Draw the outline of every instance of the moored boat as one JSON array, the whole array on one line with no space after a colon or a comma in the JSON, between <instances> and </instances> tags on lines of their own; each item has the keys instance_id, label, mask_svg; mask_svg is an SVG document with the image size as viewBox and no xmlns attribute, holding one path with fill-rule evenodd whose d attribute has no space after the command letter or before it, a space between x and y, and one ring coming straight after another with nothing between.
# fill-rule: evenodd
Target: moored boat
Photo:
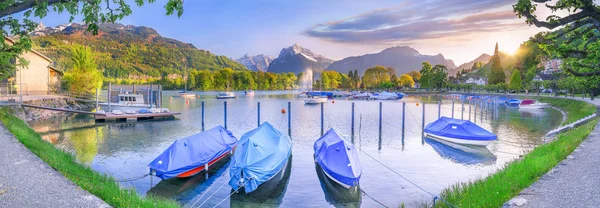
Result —
<instances>
[{"instance_id":1,"label":"moored boat","mask_svg":"<svg viewBox=\"0 0 600 208\"><path fill-rule=\"evenodd\" d=\"M245 91L245 95L248 96L254 96L255 92L252 90L247 90L249 91Z\"/></svg>"},{"instance_id":2,"label":"moored boat","mask_svg":"<svg viewBox=\"0 0 600 208\"><path fill-rule=\"evenodd\" d=\"M227 99L236 98L236 95L232 92L221 92L219 93L218 93L216 97L218 98L216 99Z\"/></svg>"},{"instance_id":3,"label":"moored boat","mask_svg":"<svg viewBox=\"0 0 600 208\"><path fill-rule=\"evenodd\" d=\"M212 165L229 155L236 145L238 140L231 132L221 126L218 126L213 128L191 136L177 140L148 165L153 173L158 177L162 179L167 179L176 177L181 178L189 177L197 174L202 171L206 170Z\"/></svg>"},{"instance_id":4,"label":"moored boat","mask_svg":"<svg viewBox=\"0 0 600 208\"><path fill-rule=\"evenodd\" d=\"M123 111L130 110L138 110L144 108L149 108L150 106L151 105L145 103L144 96L141 94L131 94L127 92L125 92L118 95L118 101L117 103L111 102L110 105L110 109L113 110L119 110ZM99 104L103 109L108 110L109 104L110 103L99 103Z\"/></svg>"},{"instance_id":5,"label":"moored boat","mask_svg":"<svg viewBox=\"0 0 600 208\"><path fill-rule=\"evenodd\" d=\"M450 118L446 117L442 117L437 120L427 125L424 129L426 136L435 139L448 141L454 143L466 145L486 146L497 139L496 135L490 132L467 120L463 120Z\"/></svg>"},{"instance_id":6,"label":"moored boat","mask_svg":"<svg viewBox=\"0 0 600 208\"><path fill-rule=\"evenodd\" d=\"M319 164L324 173L330 180L347 189L353 189L354 191L358 191L357 189L362 172L362 167L356 149L352 144L347 142L331 127L322 137L315 141L314 146L315 158L315 162Z\"/></svg>"},{"instance_id":7,"label":"moored boat","mask_svg":"<svg viewBox=\"0 0 600 208\"><path fill-rule=\"evenodd\" d=\"M398 99L398 95L396 93L384 92L386 91L379 93L376 97L377 100L394 100Z\"/></svg>"},{"instance_id":8,"label":"moored boat","mask_svg":"<svg viewBox=\"0 0 600 208\"><path fill-rule=\"evenodd\" d=\"M481 146L463 145L457 144L443 140L440 140L432 138L424 138L424 141L432 147L441 157L446 158L455 162L467 165L484 164L490 164L496 162L496 156L489 151L487 147Z\"/></svg>"},{"instance_id":9,"label":"moored boat","mask_svg":"<svg viewBox=\"0 0 600 208\"><path fill-rule=\"evenodd\" d=\"M277 177L282 175L290 157L292 149L291 140L289 136L278 131L270 123L266 122L255 129L244 134L239 141L237 149L232 158L230 169L230 176L229 185L235 190L245 194L250 193L260 188L264 184L271 184L276 183L284 177Z\"/></svg>"},{"instance_id":10,"label":"moored boat","mask_svg":"<svg viewBox=\"0 0 600 208\"><path fill-rule=\"evenodd\" d=\"M547 103L541 103L535 100L529 99L525 99L521 101L518 107L520 108L518 109L542 109L547 107Z\"/></svg>"},{"instance_id":11,"label":"moored boat","mask_svg":"<svg viewBox=\"0 0 600 208\"><path fill-rule=\"evenodd\" d=\"M505 105L512 107L516 107L519 106L522 101L518 99L508 99L505 101Z\"/></svg>"},{"instance_id":12,"label":"moored boat","mask_svg":"<svg viewBox=\"0 0 600 208\"><path fill-rule=\"evenodd\" d=\"M304 103L307 104L315 104L326 103L327 101L327 97L314 96L310 96L312 97L309 97L305 99L304 98Z\"/></svg>"},{"instance_id":13,"label":"moored boat","mask_svg":"<svg viewBox=\"0 0 600 208\"><path fill-rule=\"evenodd\" d=\"M185 98L192 98L196 97L196 94L192 93L188 93L187 91L180 91L178 94L178 96Z\"/></svg>"}]
</instances>

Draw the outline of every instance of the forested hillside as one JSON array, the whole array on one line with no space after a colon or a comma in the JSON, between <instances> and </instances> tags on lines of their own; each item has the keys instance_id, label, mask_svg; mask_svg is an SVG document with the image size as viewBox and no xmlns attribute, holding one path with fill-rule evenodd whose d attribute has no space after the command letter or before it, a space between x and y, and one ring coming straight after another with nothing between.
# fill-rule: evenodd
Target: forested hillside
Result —
<instances>
[{"instance_id":1,"label":"forested hillside","mask_svg":"<svg viewBox=\"0 0 600 208\"><path fill-rule=\"evenodd\" d=\"M198 49L191 44L185 43L160 36L154 29L142 26L136 26L117 24L99 24L99 34L95 36L86 31L87 26L79 24L72 24L67 26L47 27L42 27L35 31L33 41L36 49L53 59L59 67L67 70L72 68L71 53L73 46L82 45L90 47L96 53L98 68L108 78L123 78L140 79L155 78L184 73L184 68L215 71L224 68L230 68L234 70L242 70L247 68L224 56L218 56L204 50Z\"/></svg>"}]
</instances>

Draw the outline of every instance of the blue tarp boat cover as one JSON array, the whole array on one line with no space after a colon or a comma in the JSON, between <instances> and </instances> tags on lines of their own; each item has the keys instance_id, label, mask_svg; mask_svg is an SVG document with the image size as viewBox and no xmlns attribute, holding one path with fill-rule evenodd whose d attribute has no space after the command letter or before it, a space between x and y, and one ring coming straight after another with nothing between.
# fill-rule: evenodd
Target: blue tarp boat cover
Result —
<instances>
[{"instance_id":1,"label":"blue tarp boat cover","mask_svg":"<svg viewBox=\"0 0 600 208\"><path fill-rule=\"evenodd\" d=\"M285 165L291 154L291 140L289 136L278 131L270 123L266 122L255 129L244 134L241 138L231 161L230 170L230 179L229 184L235 191L242 185L244 185L245 192L249 193L257 189L263 183L267 181L278 173Z\"/></svg>"},{"instance_id":2,"label":"blue tarp boat cover","mask_svg":"<svg viewBox=\"0 0 600 208\"><path fill-rule=\"evenodd\" d=\"M442 117L437 120L427 125L424 130L426 133L441 136L452 138L468 140L496 140L497 136L490 132L467 120L463 120L450 118L446 117Z\"/></svg>"},{"instance_id":3,"label":"blue tarp boat cover","mask_svg":"<svg viewBox=\"0 0 600 208\"><path fill-rule=\"evenodd\" d=\"M188 137L177 140L161 154L148 165L152 170L156 171L156 176L162 179L167 179L175 177L180 174L203 165L215 159L221 155L232 150L239 140L231 134L232 133L221 126L218 126L208 130Z\"/></svg>"},{"instance_id":4,"label":"blue tarp boat cover","mask_svg":"<svg viewBox=\"0 0 600 208\"><path fill-rule=\"evenodd\" d=\"M345 142L339 134L331 127L322 137L315 141L314 146L315 156L315 160L326 173L338 181L349 186L353 186L358 185L362 172L362 168L356 149L352 144Z\"/></svg>"}]
</instances>

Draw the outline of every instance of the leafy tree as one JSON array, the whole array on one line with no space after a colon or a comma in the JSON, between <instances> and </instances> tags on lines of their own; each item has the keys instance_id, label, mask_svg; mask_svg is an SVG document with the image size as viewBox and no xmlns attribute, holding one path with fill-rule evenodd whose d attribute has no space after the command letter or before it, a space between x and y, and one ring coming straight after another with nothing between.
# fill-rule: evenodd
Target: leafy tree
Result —
<instances>
[{"instance_id":1,"label":"leafy tree","mask_svg":"<svg viewBox=\"0 0 600 208\"><path fill-rule=\"evenodd\" d=\"M421 73L418 71L414 70L407 73L407 74L412 77L415 82L419 81L421 77Z\"/></svg>"},{"instance_id":2,"label":"leafy tree","mask_svg":"<svg viewBox=\"0 0 600 208\"><path fill-rule=\"evenodd\" d=\"M431 88L431 80L433 76L432 71L432 65L427 62L423 62L422 64L422 68L420 71L421 76L420 79L420 87L423 88Z\"/></svg>"},{"instance_id":3,"label":"leafy tree","mask_svg":"<svg viewBox=\"0 0 600 208\"><path fill-rule=\"evenodd\" d=\"M72 54L73 68L68 70L64 75L63 84L69 91L69 92L81 94L91 94L95 92L95 90L101 88L102 84L102 73L97 69L97 65L95 62L94 54L92 52L88 47L78 46L73 48Z\"/></svg>"},{"instance_id":4,"label":"leafy tree","mask_svg":"<svg viewBox=\"0 0 600 208\"><path fill-rule=\"evenodd\" d=\"M512 90L518 90L522 89L522 81L521 76L519 70L513 70L513 72L511 76L510 81L509 88Z\"/></svg>"},{"instance_id":5,"label":"leafy tree","mask_svg":"<svg viewBox=\"0 0 600 208\"><path fill-rule=\"evenodd\" d=\"M440 89L442 89L447 81L448 74L447 69L445 65L437 64L432 69L432 78L430 81L430 85L435 88Z\"/></svg>"},{"instance_id":6,"label":"leafy tree","mask_svg":"<svg viewBox=\"0 0 600 208\"><path fill-rule=\"evenodd\" d=\"M488 83L491 84L505 83L506 77L506 76L502 67L500 56L498 49L498 44L496 43L494 54L491 59L490 62L492 62L491 71L488 77Z\"/></svg>"},{"instance_id":7,"label":"leafy tree","mask_svg":"<svg viewBox=\"0 0 600 208\"><path fill-rule=\"evenodd\" d=\"M365 87L370 88L379 87L381 83L386 82L390 82L390 73L388 68L381 66L375 66L370 68L369 68L365 71L365 75L363 77L363 83Z\"/></svg>"},{"instance_id":8,"label":"leafy tree","mask_svg":"<svg viewBox=\"0 0 600 208\"><path fill-rule=\"evenodd\" d=\"M415 82L412 77L408 74L404 74L399 77L399 85L403 87L414 87Z\"/></svg>"},{"instance_id":9,"label":"leafy tree","mask_svg":"<svg viewBox=\"0 0 600 208\"><path fill-rule=\"evenodd\" d=\"M531 84L530 84L538 95L540 94L540 89L543 85L542 86L542 81L531 81Z\"/></svg>"},{"instance_id":10,"label":"leafy tree","mask_svg":"<svg viewBox=\"0 0 600 208\"><path fill-rule=\"evenodd\" d=\"M44 18L51 8L59 13L65 12L71 15L70 21L73 21L77 15L83 15L83 20L88 26L88 30L96 34L98 29L97 24L103 22L115 22L132 13L131 7L124 1L102 0L49 0L45 1L31 0L7 0L0 3L0 79L13 75L16 68L16 66L29 64L25 60L18 56L24 52L31 49L32 45L29 34L36 28L37 24L30 19L31 17ZM179 17L183 12L183 0L168 0L165 6L166 14L170 15L176 12ZM10 35L20 37L12 43L4 39ZM136 5L141 6L146 2L152 2L155 0L136 0ZM16 19L13 15L24 11L22 20ZM11 64L12 60L21 60L16 64Z\"/></svg>"}]
</instances>

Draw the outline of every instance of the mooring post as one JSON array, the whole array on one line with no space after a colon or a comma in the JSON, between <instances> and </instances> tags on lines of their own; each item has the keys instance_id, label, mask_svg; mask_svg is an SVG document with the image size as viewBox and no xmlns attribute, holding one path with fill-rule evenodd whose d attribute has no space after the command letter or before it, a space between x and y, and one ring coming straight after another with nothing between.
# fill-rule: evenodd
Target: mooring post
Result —
<instances>
[{"instance_id":1,"label":"mooring post","mask_svg":"<svg viewBox=\"0 0 600 208\"><path fill-rule=\"evenodd\" d=\"M291 102L288 102L288 137L289 135L291 139Z\"/></svg>"},{"instance_id":2,"label":"mooring post","mask_svg":"<svg viewBox=\"0 0 600 208\"><path fill-rule=\"evenodd\" d=\"M323 136L324 132L324 103L322 102L320 103L321 109L321 136Z\"/></svg>"},{"instance_id":3,"label":"mooring post","mask_svg":"<svg viewBox=\"0 0 600 208\"><path fill-rule=\"evenodd\" d=\"M382 102L379 102L379 137L378 146L378 150L381 150L382 146Z\"/></svg>"},{"instance_id":4,"label":"mooring post","mask_svg":"<svg viewBox=\"0 0 600 208\"><path fill-rule=\"evenodd\" d=\"M96 100L95 105L96 103L95 107L97 112L99 110L98 106L99 108L99 100L98 102L99 96L99 90L100 89L96 88Z\"/></svg>"},{"instance_id":5,"label":"mooring post","mask_svg":"<svg viewBox=\"0 0 600 208\"><path fill-rule=\"evenodd\" d=\"M356 103L352 102L351 113L351 141L353 145L354 143L354 125L355 127L354 123L355 115L354 117L355 111L354 112L355 108L355 104Z\"/></svg>"},{"instance_id":6,"label":"mooring post","mask_svg":"<svg viewBox=\"0 0 600 208\"><path fill-rule=\"evenodd\" d=\"M227 101L224 101L224 128L227 129Z\"/></svg>"},{"instance_id":7,"label":"mooring post","mask_svg":"<svg viewBox=\"0 0 600 208\"><path fill-rule=\"evenodd\" d=\"M464 105L465 101L463 98L462 102L461 111L461 120L464 120L464 112L465 108Z\"/></svg>"},{"instance_id":8,"label":"mooring post","mask_svg":"<svg viewBox=\"0 0 600 208\"><path fill-rule=\"evenodd\" d=\"M112 87L112 83L109 82L108 92L107 94L108 100L107 98L108 107L108 111L111 112L112 112L111 104L112 100L111 102Z\"/></svg>"},{"instance_id":9,"label":"mooring post","mask_svg":"<svg viewBox=\"0 0 600 208\"><path fill-rule=\"evenodd\" d=\"M405 109L406 103L404 102L402 102L402 142L404 145L405 126Z\"/></svg>"},{"instance_id":10,"label":"mooring post","mask_svg":"<svg viewBox=\"0 0 600 208\"><path fill-rule=\"evenodd\" d=\"M438 120L441 116L441 101L438 101Z\"/></svg>"},{"instance_id":11,"label":"mooring post","mask_svg":"<svg viewBox=\"0 0 600 208\"><path fill-rule=\"evenodd\" d=\"M468 103L469 109L469 115L468 120L471 120L471 107L472 103L470 99Z\"/></svg>"},{"instance_id":12,"label":"mooring post","mask_svg":"<svg viewBox=\"0 0 600 208\"><path fill-rule=\"evenodd\" d=\"M260 102L257 102L257 126L260 126Z\"/></svg>"},{"instance_id":13,"label":"mooring post","mask_svg":"<svg viewBox=\"0 0 600 208\"><path fill-rule=\"evenodd\" d=\"M424 129L425 117L425 103L423 103L422 106L422 126L421 124L422 128L423 129Z\"/></svg>"},{"instance_id":14,"label":"mooring post","mask_svg":"<svg viewBox=\"0 0 600 208\"><path fill-rule=\"evenodd\" d=\"M452 103L452 118L454 118L454 114L455 108L454 107L455 101L453 98Z\"/></svg>"},{"instance_id":15,"label":"mooring post","mask_svg":"<svg viewBox=\"0 0 600 208\"><path fill-rule=\"evenodd\" d=\"M475 101L474 108L474 123L478 122L477 121L476 119L477 117L477 113L478 101Z\"/></svg>"},{"instance_id":16,"label":"mooring post","mask_svg":"<svg viewBox=\"0 0 600 208\"><path fill-rule=\"evenodd\" d=\"M202 131L206 130L205 129L205 124L204 120L205 116L205 108L203 107L205 107L204 103L205 105L204 101L202 102L201 103L201 123Z\"/></svg>"},{"instance_id":17,"label":"mooring post","mask_svg":"<svg viewBox=\"0 0 600 208\"><path fill-rule=\"evenodd\" d=\"M150 108L154 107L153 106L153 86L151 82L149 92L150 96L149 94L149 100Z\"/></svg>"}]
</instances>

